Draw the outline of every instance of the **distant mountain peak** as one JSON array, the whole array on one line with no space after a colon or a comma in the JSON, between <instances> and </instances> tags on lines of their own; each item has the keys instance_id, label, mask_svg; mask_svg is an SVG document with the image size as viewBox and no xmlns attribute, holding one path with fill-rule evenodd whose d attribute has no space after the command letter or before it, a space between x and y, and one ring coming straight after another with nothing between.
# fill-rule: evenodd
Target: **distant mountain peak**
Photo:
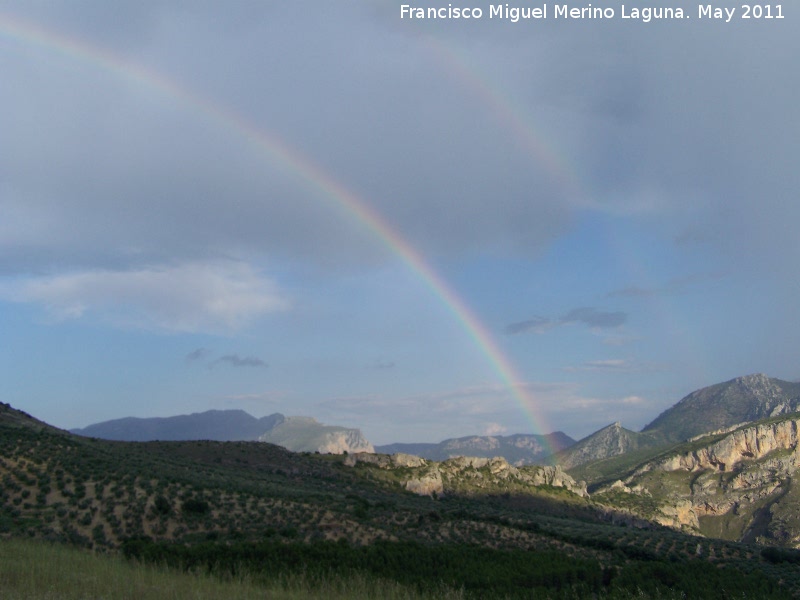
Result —
<instances>
[{"instance_id":1,"label":"distant mountain peak","mask_svg":"<svg viewBox=\"0 0 800 600\"><path fill-rule=\"evenodd\" d=\"M644 441L641 434L624 428L619 420L604 427L568 448L554 455L552 461L566 469L586 463L619 455L638 448Z\"/></svg>"},{"instance_id":2,"label":"distant mountain peak","mask_svg":"<svg viewBox=\"0 0 800 600\"><path fill-rule=\"evenodd\" d=\"M800 411L800 384L769 377L761 372L740 377L692 392L675 405L665 411L643 429L643 431L661 432L670 441L682 441L709 431L719 430L733 425Z\"/></svg>"}]
</instances>

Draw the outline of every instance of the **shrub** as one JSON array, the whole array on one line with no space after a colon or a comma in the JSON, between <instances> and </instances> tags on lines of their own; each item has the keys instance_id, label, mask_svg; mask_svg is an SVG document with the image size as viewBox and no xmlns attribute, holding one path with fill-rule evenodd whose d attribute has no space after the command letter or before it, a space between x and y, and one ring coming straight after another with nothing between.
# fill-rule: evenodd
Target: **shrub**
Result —
<instances>
[{"instance_id":1,"label":"shrub","mask_svg":"<svg viewBox=\"0 0 800 600\"><path fill-rule=\"evenodd\" d=\"M202 515L210 511L210 507L206 501L196 498L189 498L182 503L182 510L185 514Z\"/></svg>"}]
</instances>

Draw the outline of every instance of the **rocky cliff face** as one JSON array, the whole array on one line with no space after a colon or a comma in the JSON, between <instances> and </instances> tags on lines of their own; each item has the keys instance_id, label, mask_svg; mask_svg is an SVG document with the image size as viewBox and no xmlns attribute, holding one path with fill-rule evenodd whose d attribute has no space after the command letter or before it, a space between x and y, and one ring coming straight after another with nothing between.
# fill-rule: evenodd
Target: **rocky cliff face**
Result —
<instances>
[{"instance_id":1,"label":"rocky cliff face","mask_svg":"<svg viewBox=\"0 0 800 600\"><path fill-rule=\"evenodd\" d=\"M776 422L769 422L746 425L727 433L722 434L722 438L707 445L687 452L671 455L653 462L638 471L657 469L668 471L682 470L691 472L703 470L709 470L717 472L736 471L746 467L746 461L756 461L777 450L789 450L794 455L798 440L798 421L795 417ZM695 441L716 437L712 434L706 438L702 437Z\"/></svg>"},{"instance_id":2,"label":"rocky cliff face","mask_svg":"<svg viewBox=\"0 0 800 600\"><path fill-rule=\"evenodd\" d=\"M662 524L716 536L748 541L761 541L797 545L800 541L800 520L792 482L800 465L800 416L767 420L743 426L732 431L706 436L642 465L626 478L597 492L596 499L619 497L619 493L628 494L641 509L649 514L643 515Z\"/></svg>"},{"instance_id":3,"label":"rocky cliff face","mask_svg":"<svg viewBox=\"0 0 800 600\"><path fill-rule=\"evenodd\" d=\"M276 444L295 452L315 452L335 454L358 452L374 452L373 446L362 434L358 429L324 425L313 418L295 416L286 418L280 423L259 437L259 441Z\"/></svg>"},{"instance_id":4,"label":"rocky cliff face","mask_svg":"<svg viewBox=\"0 0 800 600\"><path fill-rule=\"evenodd\" d=\"M381 455L357 454L348 456L345 460L345 465L352 466L362 463L386 470L395 470L395 474L400 476L403 488L418 494L425 495L511 493L525 492L540 486L563 488L580 496L588 496L585 482L577 482L558 466L533 466L515 467L503 458L458 457L439 462L432 461L405 454Z\"/></svg>"},{"instance_id":5,"label":"rocky cliff face","mask_svg":"<svg viewBox=\"0 0 800 600\"><path fill-rule=\"evenodd\" d=\"M315 449L321 453L336 454L340 454L354 452L374 452L373 446L362 434L359 429L347 429L342 431L326 432Z\"/></svg>"}]
</instances>

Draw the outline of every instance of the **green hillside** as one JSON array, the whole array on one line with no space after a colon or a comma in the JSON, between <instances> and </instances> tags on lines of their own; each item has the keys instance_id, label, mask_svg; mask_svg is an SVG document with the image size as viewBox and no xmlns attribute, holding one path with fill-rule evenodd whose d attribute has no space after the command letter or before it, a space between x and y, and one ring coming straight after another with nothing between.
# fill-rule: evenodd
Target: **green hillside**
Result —
<instances>
[{"instance_id":1,"label":"green hillside","mask_svg":"<svg viewBox=\"0 0 800 600\"><path fill-rule=\"evenodd\" d=\"M800 566L783 556L763 556L761 547L699 538L629 518L629 514L550 485L503 487L503 471L493 474L493 462L454 483L461 491L424 497L406 491L402 484L409 467L379 470L372 464L345 465L346 457L293 453L272 445L253 442L111 442L80 437L49 427L5 405L0 407L0 533L6 540L35 538L160 565L224 580L246 575L265 587L301 574L322 590L330 581L386 580L422 593L451 591L469 598L578 597L627 598L643 594L670 599L690 590L697 598L725 598L728 590L738 590L757 598L784 598L800 590Z\"/></svg>"}]
</instances>

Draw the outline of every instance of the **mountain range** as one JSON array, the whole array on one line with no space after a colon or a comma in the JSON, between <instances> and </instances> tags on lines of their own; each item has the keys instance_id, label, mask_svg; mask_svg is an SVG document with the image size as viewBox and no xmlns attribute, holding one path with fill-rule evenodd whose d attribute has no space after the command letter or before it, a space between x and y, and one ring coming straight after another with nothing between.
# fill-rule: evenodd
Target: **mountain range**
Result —
<instances>
[{"instance_id":1,"label":"mountain range","mask_svg":"<svg viewBox=\"0 0 800 600\"><path fill-rule=\"evenodd\" d=\"M748 569L754 560L768 569L786 562L779 580L800 591L800 541L800 488L795 484L800 468L800 385L756 373L692 392L637 433L616 422L551 456L554 465L518 465L500 456L449 456L438 461L397 451L415 449L414 445L390 446L393 455L380 454L354 429L324 425L309 417L287 417L277 414L259 420L240 411L216 411L154 421L122 419L108 427L118 435L145 431L190 436L215 433L207 423L249 423L234 434L251 436L263 426L269 427L250 442L170 441L128 443L75 435L52 427L6 405L0 405L0 473L4 485L0 499L0 532L70 541L95 548L118 548L129 539L148 539L159 545L220 538L224 546L244 535L258 541L279 531L286 540L346 540L360 546L382 540L414 540L499 546L529 549L544 542L561 553L566 544L574 556L598 557L604 565L622 569L632 561L658 561L658 568L685 569L688 560L710 560L715 568ZM541 452L542 448L572 441L561 434L552 436L465 437L415 448L427 452ZM276 446L315 447L340 457L292 452ZM79 431L102 433L101 424Z\"/></svg>"},{"instance_id":2,"label":"mountain range","mask_svg":"<svg viewBox=\"0 0 800 600\"><path fill-rule=\"evenodd\" d=\"M377 452L387 454L399 452L416 455L431 460L440 461L459 456L484 457L502 457L515 466L539 464L554 452L573 445L576 441L561 432L544 435L534 434L519 434L507 436L471 436L445 440L439 443L393 444L374 448L358 429L321 424L312 417L288 416L277 413L258 419L241 410L210 410L205 412L170 417L148 418L129 417L93 424L84 428L72 429L71 433L83 436L118 441L176 441L199 440L224 441L259 441L276 444L296 452L315 452L339 454L346 452Z\"/></svg>"},{"instance_id":3,"label":"mountain range","mask_svg":"<svg viewBox=\"0 0 800 600\"><path fill-rule=\"evenodd\" d=\"M285 419L283 415L277 413L258 419L242 410L211 410L204 412L168 417L141 418L129 417L93 424L83 428L71 429L71 433L81 436L120 441L173 441L196 440L229 441L255 441L263 434Z\"/></svg>"},{"instance_id":4,"label":"mountain range","mask_svg":"<svg viewBox=\"0 0 800 600\"><path fill-rule=\"evenodd\" d=\"M506 436L471 436L449 439L436 443L398 443L374 447L376 452L384 454L405 453L419 456L430 460L441 461L460 456L465 456L486 458L501 457L510 463L517 466L541 464L553 453L574 445L576 441L561 431L544 435L534 434L517 434Z\"/></svg>"},{"instance_id":5,"label":"mountain range","mask_svg":"<svg viewBox=\"0 0 800 600\"><path fill-rule=\"evenodd\" d=\"M134 442L206 440L211 441L260 441L279 445L296 452L310 452L333 453L375 451L358 429L321 424L311 417L289 417L276 413L258 419L241 410L210 410L205 412L161 418L124 418L94 424L84 428L71 430L71 433L82 436L109 440Z\"/></svg>"},{"instance_id":6,"label":"mountain range","mask_svg":"<svg viewBox=\"0 0 800 600\"><path fill-rule=\"evenodd\" d=\"M484 598L577 597L619 598L652 597L728 598L731 589L741 598L786 598L800 595L800 553L784 546L798 545L800 526L792 512L799 504L789 482L796 469L797 416L779 416L678 446L622 472L615 471L588 486L557 466L515 466L500 458L453 458L439 462L403 454L350 453L343 456L291 452L270 443L199 441L121 442L78 436L51 426L5 404L0 404L0 533L7 544L34 538L95 550L97 557L116 552L140 561L228 579L247 573L284 578L297 573L338 577L353 570L380 578L380 590L393 581L436 591L424 597ZM80 570L80 581L92 581L93 573ZM307 418L294 421L294 426L306 427Z\"/></svg>"},{"instance_id":7,"label":"mountain range","mask_svg":"<svg viewBox=\"0 0 800 600\"><path fill-rule=\"evenodd\" d=\"M385 454L406 453L437 461L462 456L489 458L502 457L512 465L557 464L566 469L573 469L585 464L624 455L630 460L647 457L654 451L708 432L779 415L790 414L800 410L800 384L754 374L710 386L693 392L662 413L639 432L626 429L617 421L576 442L562 432L546 434L518 434L506 436L469 436L449 439L436 443L397 443L373 447L358 429L322 424L310 417L288 417L277 413L258 419L241 410L216 410L165 418L127 418L99 423L71 431L83 436L122 441L180 440L259 441L273 443L294 451L333 453L374 451Z\"/></svg>"},{"instance_id":8,"label":"mountain range","mask_svg":"<svg viewBox=\"0 0 800 600\"><path fill-rule=\"evenodd\" d=\"M706 433L768 418L800 411L800 384L769 377L763 374L755 374L737 378L692 392L670 408L666 410L639 432L626 429L618 422L601 429L551 457L550 461L571 469L583 464L622 455L643 456L655 449L667 447Z\"/></svg>"}]
</instances>

